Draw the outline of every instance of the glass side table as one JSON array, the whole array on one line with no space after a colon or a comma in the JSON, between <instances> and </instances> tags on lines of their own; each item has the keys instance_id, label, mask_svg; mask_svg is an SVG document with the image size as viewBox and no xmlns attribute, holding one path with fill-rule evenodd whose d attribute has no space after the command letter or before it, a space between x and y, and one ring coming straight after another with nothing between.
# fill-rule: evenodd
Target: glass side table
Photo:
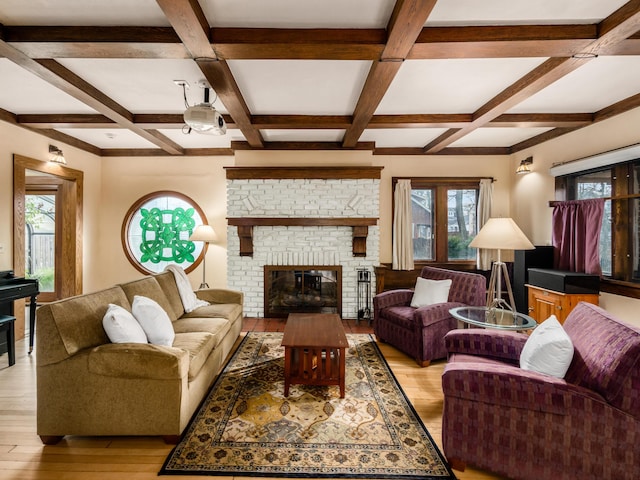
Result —
<instances>
[{"instance_id":1,"label":"glass side table","mask_svg":"<svg viewBox=\"0 0 640 480\"><path fill-rule=\"evenodd\" d=\"M507 309L491 308L480 306L470 306L468 307L459 307L449 310L452 316L468 325L479 327L505 330L518 331L530 330L537 326L536 321L530 316L517 312L513 312Z\"/></svg>"}]
</instances>

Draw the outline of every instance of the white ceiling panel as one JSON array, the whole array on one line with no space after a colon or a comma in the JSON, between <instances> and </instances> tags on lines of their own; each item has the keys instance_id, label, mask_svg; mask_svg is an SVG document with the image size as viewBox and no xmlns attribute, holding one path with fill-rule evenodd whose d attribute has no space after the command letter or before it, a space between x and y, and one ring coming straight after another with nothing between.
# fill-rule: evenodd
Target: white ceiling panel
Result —
<instances>
[{"instance_id":1,"label":"white ceiling panel","mask_svg":"<svg viewBox=\"0 0 640 480\"><path fill-rule=\"evenodd\" d=\"M263 137L266 141L290 141L294 142L299 141L324 142L340 142L345 132L340 129L314 130L298 129L300 130L288 130L284 129L280 130L270 129L261 130Z\"/></svg>"},{"instance_id":2,"label":"white ceiling panel","mask_svg":"<svg viewBox=\"0 0 640 480\"><path fill-rule=\"evenodd\" d=\"M58 128L57 130L68 135L75 137L82 141L87 142L101 149L116 148L127 148L131 149L136 148L158 148L157 146L127 129L92 129L88 128L78 129Z\"/></svg>"},{"instance_id":3,"label":"white ceiling panel","mask_svg":"<svg viewBox=\"0 0 640 480\"><path fill-rule=\"evenodd\" d=\"M5 58L0 58L0 108L16 114L59 113L96 113L93 109L27 71Z\"/></svg>"},{"instance_id":4,"label":"white ceiling panel","mask_svg":"<svg viewBox=\"0 0 640 480\"><path fill-rule=\"evenodd\" d=\"M169 23L155 0L9 0L1 0L0 5L0 23L7 25L42 25L53 26L57 25L72 26L82 25L101 26L115 26L119 25L140 26L168 26Z\"/></svg>"},{"instance_id":5,"label":"white ceiling panel","mask_svg":"<svg viewBox=\"0 0 640 480\"><path fill-rule=\"evenodd\" d=\"M549 113L572 112L593 113L607 106L637 93L640 82L640 56L622 56L612 57L602 56L589 61L584 65L511 109L509 113L527 113L532 112Z\"/></svg>"},{"instance_id":6,"label":"white ceiling panel","mask_svg":"<svg viewBox=\"0 0 640 480\"><path fill-rule=\"evenodd\" d=\"M525 0L460 0L442 0L437 2L426 24L430 26L441 25L497 25L520 24L561 24L596 23L608 16L624 4L627 0L539 0L535 1Z\"/></svg>"},{"instance_id":7,"label":"white ceiling panel","mask_svg":"<svg viewBox=\"0 0 640 480\"><path fill-rule=\"evenodd\" d=\"M465 59L437 60L413 60L405 61L377 109L375 114L428 113L472 113L485 103L545 60L537 58L511 58L507 59Z\"/></svg>"},{"instance_id":8,"label":"white ceiling panel","mask_svg":"<svg viewBox=\"0 0 640 480\"><path fill-rule=\"evenodd\" d=\"M191 86L187 91L187 97L190 105L203 102L204 90L196 85L204 77L194 60L170 59L59 59L60 63L113 99L133 113L183 113L185 107L182 88L174 84L173 80L187 80ZM223 103L219 100L213 105L221 112L226 113Z\"/></svg>"},{"instance_id":9,"label":"white ceiling panel","mask_svg":"<svg viewBox=\"0 0 640 480\"><path fill-rule=\"evenodd\" d=\"M551 128L565 129L578 119L588 125L591 113L606 109L613 116L634 108L640 95L640 45L632 30L640 30L635 3L619 0L441 0L411 4L412 9L395 8L398 0L201 0L172 2L165 15L156 0L0 0L0 16L6 57L0 57L0 118L56 138L50 131L57 128L78 140L77 147L94 151L83 142L102 148L148 149L161 149L173 155L175 142L187 149L228 148L234 140L246 141L255 149L270 148L269 142L334 142L350 149L356 142L369 142L386 149L420 148L430 144L430 154L446 154L449 147L482 147L477 154L502 153L505 147L523 148L522 141L533 137L529 146L546 140L535 136ZM199 31L203 14L212 28L234 30L216 31L214 47L221 61L210 70L228 105L217 99L212 104L239 129L222 136L183 135L179 127L184 108L204 101L204 90L197 84L205 77L194 60L183 57L211 56L204 36L187 34ZM531 83L527 76L550 57L568 58L577 51L594 49L601 56L569 74L561 66L539 74L542 91L525 90L515 106L513 85ZM475 113L490 102L496 107L463 130L466 136L449 145L451 131L440 122L450 122L454 129L473 119ZM152 144L130 131L130 120L140 121L140 128L160 129L170 141ZM147 114L145 118L114 118L114 125L85 114L109 114L114 102L133 114ZM503 30L463 28L478 25L512 25L509 38L484 42L482 36ZM399 69L370 68L386 47L389 55L397 57ZM514 105L509 112L519 116L498 122L514 122L510 128L489 127L506 105ZM65 93L74 82L78 98L89 98L96 89L105 95L86 102L98 111ZM425 37L446 43L450 57L424 43ZM588 45L604 18L608 20L600 41ZM416 48L409 49L420 24L427 18ZM186 103L176 79L190 82ZM328 29L307 39L305 29ZM462 28L429 30L442 24ZM38 61L39 76L29 73ZM537 58L513 58L534 52ZM275 36L260 29L279 29ZM533 38L530 24L539 26ZM278 127L260 131L259 125ZM623 6L626 15L614 15ZM394 30L381 35L390 24ZM80 76L89 86L75 81Z\"/></svg>"},{"instance_id":10,"label":"white ceiling panel","mask_svg":"<svg viewBox=\"0 0 640 480\"><path fill-rule=\"evenodd\" d=\"M423 147L446 131L445 129L435 128L428 129L426 128L409 128L407 129L369 129L365 130L360 138L360 141L374 141L377 147L386 148L419 147Z\"/></svg>"},{"instance_id":11,"label":"white ceiling panel","mask_svg":"<svg viewBox=\"0 0 640 480\"><path fill-rule=\"evenodd\" d=\"M179 129L161 129L160 132L183 147L184 148L229 148L232 141L246 141L240 130L234 129L228 129L225 135L220 136L216 135L199 134L192 131L190 134L185 134Z\"/></svg>"},{"instance_id":12,"label":"white ceiling panel","mask_svg":"<svg viewBox=\"0 0 640 480\"><path fill-rule=\"evenodd\" d=\"M492 128L478 128L461 139L451 144L451 147L508 147L535 136L543 133L551 129L545 127L527 128L490 127Z\"/></svg>"},{"instance_id":13,"label":"white ceiling panel","mask_svg":"<svg viewBox=\"0 0 640 480\"><path fill-rule=\"evenodd\" d=\"M235 60L228 63L244 98L252 114L309 114L346 115L352 113L369 70L370 62L366 61L296 60Z\"/></svg>"},{"instance_id":14,"label":"white ceiling panel","mask_svg":"<svg viewBox=\"0 0 640 480\"><path fill-rule=\"evenodd\" d=\"M211 27L224 27L303 28L385 28L395 3L393 0L357 0L353 1L335 0L324 0L320 2L315 0L202 0L200 2Z\"/></svg>"}]
</instances>

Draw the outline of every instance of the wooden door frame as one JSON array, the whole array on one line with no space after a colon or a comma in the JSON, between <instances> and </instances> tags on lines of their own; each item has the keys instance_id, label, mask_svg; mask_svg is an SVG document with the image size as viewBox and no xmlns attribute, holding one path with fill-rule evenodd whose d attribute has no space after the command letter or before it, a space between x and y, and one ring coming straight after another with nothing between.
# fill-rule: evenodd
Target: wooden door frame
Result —
<instances>
[{"instance_id":1,"label":"wooden door frame","mask_svg":"<svg viewBox=\"0 0 640 480\"><path fill-rule=\"evenodd\" d=\"M25 217L26 171L30 170L54 176L60 180L59 191L61 203L60 216L61 249L60 254L61 264L58 269L60 277L59 294L62 298L82 294L83 271L82 246L83 214L83 172L62 165L37 160L14 154L14 176L13 194L14 206L13 263L15 275L23 277L25 273Z\"/></svg>"},{"instance_id":2,"label":"wooden door frame","mask_svg":"<svg viewBox=\"0 0 640 480\"><path fill-rule=\"evenodd\" d=\"M46 175L41 176L26 176L26 184L25 195L53 195L55 198L55 207L56 211L55 218L55 229L54 233L55 237L54 268L55 273L54 278L54 289L52 292L48 291L40 291L38 298L39 301L44 303L53 301L58 299L62 296L59 294L62 277L58 264L62 254L61 236L62 228L61 216L57 212L61 209L62 203L62 196L60 192L60 186L66 181L59 178Z\"/></svg>"}]
</instances>

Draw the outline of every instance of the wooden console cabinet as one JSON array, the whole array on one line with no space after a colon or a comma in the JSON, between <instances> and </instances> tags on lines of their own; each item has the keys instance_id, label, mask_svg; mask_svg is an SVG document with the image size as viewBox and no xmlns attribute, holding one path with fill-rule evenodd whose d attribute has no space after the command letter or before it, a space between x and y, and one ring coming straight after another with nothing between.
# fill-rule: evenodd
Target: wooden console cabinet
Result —
<instances>
[{"instance_id":1,"label":"wooden console cabinet","mask_svg":"<svg viewBox=\"0 0 640 480\"><path fill-rule=\"evenodd\" d=\"M583 301L597 305L599 302L599 294L595 293L564 293L546 289L528 284L528 314L539 323L544 322L551 314L555 315L560 323L563 324L566 318L579 301Z\"/></svg>"}]
</instances>

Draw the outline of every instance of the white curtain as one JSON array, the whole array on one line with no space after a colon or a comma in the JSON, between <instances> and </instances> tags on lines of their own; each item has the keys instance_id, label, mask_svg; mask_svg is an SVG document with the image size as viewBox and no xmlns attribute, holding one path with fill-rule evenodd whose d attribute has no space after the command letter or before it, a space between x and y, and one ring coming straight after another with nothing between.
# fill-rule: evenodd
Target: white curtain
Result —
<instances>
[{"instance_id":1,"label":"white curtain","mask_svg":"<svg viewBox=\"0 0 640 480\"><path fill-rule=\"evenodd\" d=\"M482 179L480 182L478 207L477 208L477 223L478 233L491 216L492 203L493 181L492 179ZM487 249L478 249L477 258L477 267L481 270L491 270L491 255L492 251Z\"/></svg>"},{"instance_id":2,"label":"white curtain","mask_svg":"<svg viewBox=\"0 0 640 480\"><path fill-rule=\"evenodd\" d=\"M393 256L392 268L395 270L414 270L413 251L413 239L412 230L413 226L412 215L411 192L411 180L397 180L394 195L394 202L393 241Z\"/></svg>"}]
</instances>

